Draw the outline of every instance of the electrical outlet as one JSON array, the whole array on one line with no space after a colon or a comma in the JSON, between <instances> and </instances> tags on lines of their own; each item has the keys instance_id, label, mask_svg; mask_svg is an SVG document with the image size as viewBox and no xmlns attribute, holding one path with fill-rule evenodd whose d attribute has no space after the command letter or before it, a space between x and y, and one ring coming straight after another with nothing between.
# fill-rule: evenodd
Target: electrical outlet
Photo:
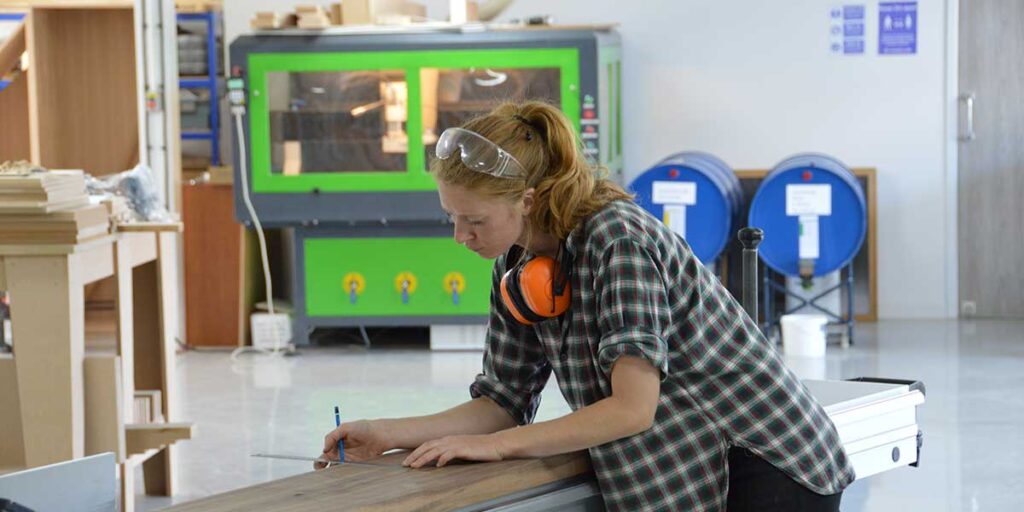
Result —
<instances>
[{"instance_id":1,"label":"electrical outlet","mask_svg":"<svg viewBox=\"0 0 1024 512\"><path fill-rule=\"evenodd\" d=\"M974 317L977 313L977 307L975 301L962 301L961 310L962 315L969 318Z\"/></svg>"}]
</instances>

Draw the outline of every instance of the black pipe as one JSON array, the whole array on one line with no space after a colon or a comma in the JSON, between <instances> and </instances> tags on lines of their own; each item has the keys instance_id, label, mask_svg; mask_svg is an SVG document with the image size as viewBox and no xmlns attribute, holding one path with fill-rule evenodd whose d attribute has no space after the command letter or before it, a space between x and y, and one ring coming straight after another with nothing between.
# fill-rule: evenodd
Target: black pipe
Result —
<instances>
[{"instance_id":1,"label":"black pipe","mask_svg":"<svg viewBox=\"0 0 1024 512\"><path fill-rule=\"evenodd\" d=\"M752 320L756 323L758 318L758 249L758 245L764 240L764 231L758 228L744 227L738 233L738 237L743 247L742 254L742 305Z\"/></svg>"}]
</instances>

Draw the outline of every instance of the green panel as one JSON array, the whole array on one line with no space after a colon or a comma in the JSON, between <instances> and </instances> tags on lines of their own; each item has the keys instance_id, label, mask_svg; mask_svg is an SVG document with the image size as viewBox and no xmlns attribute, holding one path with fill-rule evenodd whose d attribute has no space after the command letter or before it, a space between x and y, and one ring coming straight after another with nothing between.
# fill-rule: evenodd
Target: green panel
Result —
<instances>
[{"instance_id":1,"label":"green panel","mask_svg":"<svg viewBox=\"0 0 1024 512\"><path fill-rule=\"evenodd\" d=\"M608 104L601 105L601 115L609 119L608 130L608 148L601 148L604 152L607 166L611 169L621 170L623 166L622 143L622 113L621 48L617 46L604 46L599 49L599 55L598 59L602 69L606 73L608 92Z\"/></svg>"},{"instance_id":2,"label":"green panel","mask_svg":"<svg viewBox=\"0 0 1024 512\"><path fill-rule=\"evenodd\" d=\"M250 82L249 98L250 112L252 190L259 193L305 193L317 188L324 192L382 192L435 190L435 184L427 172L421 135L422 116L420 82L420 68L437 68L450 69L480 67L560 68L562 109L579 131L580 85L578 49L573 48L514 49L377 52L342 52L249 54L248 59ZM363 70L392 70L405 69L408 92L407 132L409 136L407 172L389 173L372 172L314 173L289 176L272 173L270 161L270 120L266 86L266 72L301 72Z\"/></svg>"},{"instance_id":3,"label":"green panel","mask_svg":"<svg viewBox=\"0 0 1024 512\"><path fill-rule=\"evenodd\" d=\"M622 107L621 72L621 60L615 60L615 88L616 94L614 107L616 111L615 143L617 158L622 156Z\"/></svg>"},{"instance_id":4,"label":"green panel","mask_svg":"<svg viewBox=\"0 0 1024 512\"><path fill-rule=\"evenodd\" d=\"M305 240L306 315L311 317L390 316L488 315L493 261L483 258L446 237L424 238L310 238ZM465 285L458 304L454 303L445 283L445 278L452 271L464 275ZM396 289L396 277L403 272L409 272L416 277L416 290L410 294L408 303L403 303L400 289ZM366 286L353 305L350 301L344 278L351 273L360 273Z\"/></svg>"}]
</instances>

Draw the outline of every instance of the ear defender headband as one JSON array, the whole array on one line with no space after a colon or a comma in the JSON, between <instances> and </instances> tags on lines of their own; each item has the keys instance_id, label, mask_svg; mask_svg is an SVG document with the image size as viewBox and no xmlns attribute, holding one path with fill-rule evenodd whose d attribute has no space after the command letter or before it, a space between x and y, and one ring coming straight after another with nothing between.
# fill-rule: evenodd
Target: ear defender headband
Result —
<instances>
[{"instance_id":1,"label":"ear defender headband","mask_svg":"<svg viewBox=\"0 0 1024 512\"><path fill-rule=\"evenodd\" d=\"M571 293L569 278L569 273L572 263L567 253L563 248L561 265L558 260L543 256L536 257L523 264L519 264L505 273L500 284L500 289L502 300L515 319L521 323L529 325L562 315L569 308Z\"/></svg>"}]
</instances>

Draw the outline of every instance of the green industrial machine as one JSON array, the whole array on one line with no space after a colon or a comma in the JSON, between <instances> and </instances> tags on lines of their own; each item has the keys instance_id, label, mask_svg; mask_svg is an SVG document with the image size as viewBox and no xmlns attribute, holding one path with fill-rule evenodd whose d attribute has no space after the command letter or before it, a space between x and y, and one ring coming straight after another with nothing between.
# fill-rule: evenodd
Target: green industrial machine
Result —
<instances>
[{"instance_id":1,"label":"green industrial machine","mask_svg":"<svg viewBox=\"0 0 1024 512\"><path fill-rule=\"evenodd\" d=\"M578 127L585 153L621 181L621 72L619 38L609 27L547 27L465 32L458 28L434 31L356 34L277 31L239 37L231 45L233 99L243 132L235 132L236 214L246 224L254 222L244 204L246 191L262 226L294 228L292 264L295 344L307 344L313 328L331 326L429 325L434 326L483 325L488 313L492 263L453 242L451 225L441 209L433 179L427 171L440 132L489 111L505 100L539 99L558 105Z\"/></svg>"}]
</instances>

